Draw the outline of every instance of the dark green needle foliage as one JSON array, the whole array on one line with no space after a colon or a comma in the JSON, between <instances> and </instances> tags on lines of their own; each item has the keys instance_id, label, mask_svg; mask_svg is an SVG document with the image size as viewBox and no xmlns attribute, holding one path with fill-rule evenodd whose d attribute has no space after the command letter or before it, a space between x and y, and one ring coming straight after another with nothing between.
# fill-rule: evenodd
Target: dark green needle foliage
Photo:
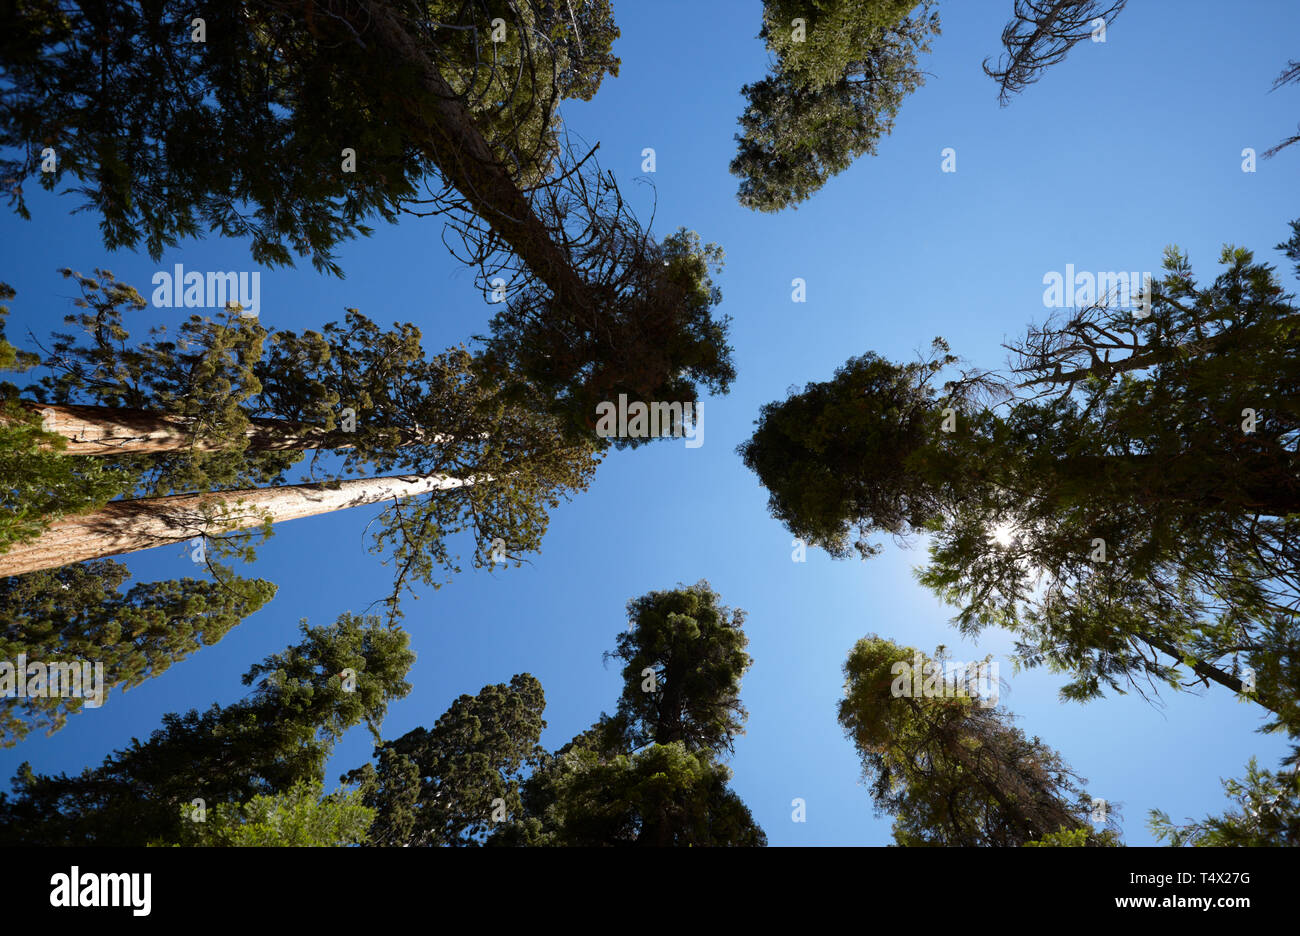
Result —
<instances>
[{"instance_id":1,"label":"dark green needle foliage","mask_svg":"<svg viewBox=\"0 0 1300 936\"><path fill-rule=\"evenodd\" d=\"M962 685L946 683L935 691L916 692L929 666L943 663L943 656L921 657L923 670L904 682L901 666L914 666L918 651L872 635L858 641L845 663L846 693L839 705L839 721L858 751L877 812L894 816L894 842L904 846L1023 846L1044 840L1057 844L1062 835L1081 837L1090 845L1116 845L1113 831L1093 831L1087 822L1092 806L1077 777L1054 750L1011 725L1012 716Z\"/></svg>"},{"instance_id":2,"label":"dark green needle foliage","mask_svg":"<svg viewBox=\"0 0 1300 936\"><path fill-rule=\"evenodd\" d=\"M657 244L647 236L616 263L601 261L600 255L613 252L603 240L594 242L574 260L580 268L594 272L587 284L599 303L596 312L584 313L568 307L540 282L511 295L504 309L494 316L484 358L488 376L527 394L540 393L571 437L586 440L594 439L598 405L627 393L628 401L697 403L701 388L725 395L736 375L727 338L731 317L712 314L723 298L712 277L721 269L724 253L717 244L703 244L698 233L681 228ZM621 448L643 444L647 439L613 437L599 443Z\"/></svg>"},{"instance_id":3,"label":"dark green needle foliage","mask_svg":"<svg viewBox=\"0 0 1300 936\"><path fill-rule=\"evenodd\" d=\"M667 744L680 741L689 749L720 753L732 751L734 738L742 733L746 714L739 697L742 676L751 663L743 630L744 612L721 606L719 596L704 583L689 588L652 592L628 603L629 629L619 634L615 649L605 656L623 663L624 688L618 703L617 718L627 726L627 740L634 749L649 743Z\"/></svg>"},{"instance_id":4,"label":"dark green needle foliage","mask_svg":"<svg viewBox=\"0 0 1300 936\"><path fill-rule=\"evenodd\" d=\"M194 800L202 800L205 810L220 804L247 804L256 796L286 793L302 782L323 782L325 764L337 740L351 727L364 722L375 737L390 702L410 692L406 677L414 658L407 634L374 618L342 614L332 626L302 627L302 641L250 668L242 680L253 691L237 703L164 716L163 725L146 740L110 754L101 765L75 774L40 775L23 763L13 781L13 794L0 796L0 843L54 845L136 845L185 841L184 823L192 820Z\"/></svg>"},{"instance_id":5,"label":"dark green needle foliage","mask_svg":"<svg viewBox=\"0 0 1300 936\"><path fill-rule=\"evenodd\" d=\"M796 535L838 556L875 551L872 535L930 534L930 564L919 572L921 581L960 610L956 623L969 635L993 624L1013 631L1021 661L1073 674L1064 697L1083 700L1142 681L1181 687L1184 680L1211 681L1256 700L1274 715L1266 729L1296 729L1296 601L1300 585L1295 544L1300 513L1300 469L1295 452L1300 428L1300 316L1273 269L1242 249L1224 248L1224 271L1209 284L1197 285L1185 255L1168 250L1165 275L1152 285L1148 314L1099 302L1028 331L1015 345L1010 375L968 374L937 387L940 371L956 362L941 342L932 360L899 366L870 354L850 360L834 377L762 409L754 435L739 451L769 492L771 511ZM1294 241L1281 246L1293 262L1298 256Z\"/></svg>"},{"instance_id":6,"label":"dark green needle foliage","mask_svg":"<svg viewBox=\"0 0 1300 936\"><path fill-rule=\"evenodd\" d=\"M738 196L743 206L772 213L806 200L863 154L874 154L880 139L889 134L902 101L925 81L917 61L939 30L938 14L930 12L931 4L894 0L861 3L856 0L765 0L761 36L775 57L770 75L741 89L748 105L740 119L739 152L731 164L731 172L742 179Z\"/></svg>"},{"instance_id":7,"label":"dark green needle foliage","mask_svg":"<svg viewBox=\"0 0 1300 936\"><path fill-rule=\"evenodd\" d=\"M29 662L68 662L80 660L103 664L103 696L99 704L110 704L112 688L129 689L159 675L200 648L216 644L232 628L272 599L277 588L270 582L221 574L217 581L185 579L135 584L125 591L120 587L130 575L122 563L102 560L0 579L0 660L14 661L21 652ZM35 728L52 734L64 726L67 716L83 709L85 698L15 696L0 700L0 745L13 746Z\"/></svg>"},{"instance_id":8,"label":"dark green needle foliage","mask_svg":"<svg viewBox=\"0 0 1300 936\"><path fill-rule=\"evenodd\" d=\"M525 789L523 818L505 826L491 844L538 846L602 847L619 846L679 847L745 847L766 845L766 837L739 796L727 785L732 772L704 751L693 751L680 741L653 745L638 752L603 755L576 745L558 756Z\"/></svg>"},{"instance_id":9,"label":"dark green needle foliage","mask_svg":"<svg viewBox=\"0 0 1300 936\"><path fill-rule=\"evenodd\" d=\"M615 716L602 715L595 725L545 760L522 785L522 812L497 828L487 844L550 846L762 846L767 840L743 802L728 785L732 772L718 759L741 731L744 712L738 697L740 678L749 665L742 631L743 612L726 608L705 581L692 586L648 594L629 603L629 627L610 656L624 662L624 689Z\"/></svg>"},{"instance_id":10,"label":"dark green needle foliage","mask_svg":"<svg viewBox=\"0 0 1300 936\"><path fill-rule=\"evenodd\" d=\"M371 232L371 221L396 221L401 203L417 201L437 171L422 144L429 128L415 117L436 104L414 68L380 54L348 28L336 4L311 0L216 1L198 7L175 0L30 0L11 6L0 28L0 178L19 212L28 216L21 184L34 177L50 191L62 185L99 213L107 248L144 246L154 259L180 239L213 233L250 240L254 261L267 265L291 264L294 255L310 256L314 267L341 275L333 255L339 243ZM473 115L497 155L522 185L533 184L549 169L554 152L554 107L563 97L591 98L606 73L617 74L618 62L609 49L618 34L607 2L393 3L407 42L433 62ZM499 15L509 24L502 42L491 41L491 21ZM43 149L57 153L56 171L41 173ZM343 172L344 148L355 151L357 171ZM195 41L195 17L202 17L205 41Z\"/></svg>"},{"instance_id":11,"label":"dark green needle foliage","mask_svg":"<svg viewBox=\"0 0 1300 936\"><path fill-rule=\"evenodd\" d=\"M368 842L377 845L480 845L577 846L650 845L763 845L766 839L742 801L728 786L731 771L717 760L741 731L744 712L738 698L740 678L749 663L742 631L743 612L725 607L704 582L687 588L649 594L628 604L632 625L609 656L623 661L626 688L614 717L606 716L551 756L540 747L545 699L540 683L528 674L459 698L431 729L417 728L376 748L374 762L348 773L342 780L360 786L365 804L376 811Z\"/></svg>"},{"instance_id":12,"label":"dark green needle foliage","mask_svg":"<svg viewBox=\"0 0 1300 936\"><path fill-rule=\"evenodd\" d=\"M521 673L505 684L484 687L476 696L461 695L430 729L417 728L375 749L375 762L348 773L342 780L360 785L364 804L375 811L367 842L374 845L401 846L479 845L491 829L495 813L497 822L520 811L520 782L538 763L543 751L538 742L546 724L542 717L546 702L541 685L533 676Z\"/></svg>"}]
</instances>

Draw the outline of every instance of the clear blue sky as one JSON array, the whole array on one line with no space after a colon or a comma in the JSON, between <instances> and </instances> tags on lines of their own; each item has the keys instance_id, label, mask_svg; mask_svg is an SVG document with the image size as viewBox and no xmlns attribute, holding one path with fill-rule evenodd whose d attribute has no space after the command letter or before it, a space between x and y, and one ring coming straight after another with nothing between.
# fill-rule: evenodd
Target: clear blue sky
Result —
<instances>
[{"instance_id":1,"label":"clear blue sky","mask_svg":"<svg viewBox=\"0 0 1300 936\"><path fill-rule=\"evenodd\" d=\"M1005 362L1000 344L1044 316L1042 276L1052 270L1158 270L1163 246L1174 242L1189 252L1199 279L1211 279L1222 243L1243 244L1275 263L1296 203L1300 147L1242 173L1241 149L1264 150L1292 132L1300 115L1300 87L1267 93L1300 35L1300 8L1288 1L1129 3L1102 44L1085 42L1003 110L979 64L996 51L1011 0L941 3L943 30L925 64L928 83L904 102L891 137L797 210L770 217L741 209L728 170L743 83L761 78L767 61L756 2L616 3L622 71L590 102L566 107L569 127L599 146L602 163L647 210L649 189L635 185L644 146L656 149L657 233L684 225L726 248L722 310L731 315L738 378L729 396L705 402L703 447L667 441L608 457L590 490L554 513L542 553L522 570L464 572L441 590L407 601L407 625L417 654L411 695L391 708L385 736L432 724L457 695L531 671L547 690L545 745L555 749L615 705L619 669L600 660L625 624L624 603L648 591L707 578L729 605L745 609L753 665L742 686L750 722L733 758L734 784L774 844L887 844L890 820L874 818L854 752L834 720L843 660L854 641L870 631L929 650L943 642L957 660L994 654L1010 687L1001 696L1025 730L1058 749L1098 796L1122 805L1127 843L1149 844L1145 813L1155 806L1178 818L1222 810L1221 777L1239 775L1251 754L1273 767L1285 744L1256 734L1257 712L1216 687L1202 695L1165 693L1157 708L1130 694L1082 706L1057 702L1061 678L1041 670L1012 673L1006 634L989 630L977 645L958 639L944 607L911 578L925 552L890 547L872 562L832 561L816 550L794 564L790 536L766 514L766 494L734 454L762 404L870 349L900 361L942 334L959 354L986 367ZM77 715L52 739L38 735L0 754L4 782L25 759L39 771L77 770L157 728L162 713L236 699L247 666L294 641L299 617L325 624L386 594L390 572L364 551L363 529L374 511L358 509L280 525L253 571L281 586L277 598L220 642L97 710ZM262 322L274 328L315 328L354 305L381 322L412 321L435 351L482 333L492 310L441 244L437 220L412 218L343 249L344 282L301 269L262 272ZM92 214L69 215L75 201L36 193L30 224L6 213L0 223L1 277L19 289L8 333L20 345L27 327L44 336L69 310L74 289L55 269L103 266L144 291L157 269L254 270L245 243L213 240L187 243L155 264L142 254L104 252ZM187 549L175 545L126 558L138 581L194 575ZM358 728L337 748L328 779L369 758L369 738ZM149 324L178 321L186 310L149 309L133 320L141 337ZM939 171L944 147L957 151L957 173ZM807 823L791 822L793 798L807 800ZM807 303L790 301L795 276L807 281Z\"/></svg>"}]
</instances>

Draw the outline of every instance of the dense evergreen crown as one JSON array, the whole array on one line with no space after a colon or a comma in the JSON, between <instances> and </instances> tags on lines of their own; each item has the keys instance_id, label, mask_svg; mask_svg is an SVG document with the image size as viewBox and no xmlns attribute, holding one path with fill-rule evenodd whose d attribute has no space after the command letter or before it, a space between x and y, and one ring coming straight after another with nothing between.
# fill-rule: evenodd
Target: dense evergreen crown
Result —
<instances>
[{"instance_id":1,"label":"dense evergreen crown","mask_svg":"<svg viewBox=\"0 0 1300 936\"><path fill-rule=\"evenodd\" d=\"M762 35L776 58L771 75L742 89L748 105L740 119L739 149L730 170L742 179L738 199L746 207L771 213L804 201L863 154L873 154L880 139L889 134L902 100L925 80L917 61L939 30L938 16L929 12L930 4L893 0L864 3L853 0L822 0L813 4L784 0L765 0Z\"/></svg>"},{"instance_id":2,"label":"dense evergreen crown","mask_svg":"<svg viewBox=\"0 0 1300 936\"><path fill-rule=\"evenodd\" d=\"M1179 688L1180 666L1254 699L1276 716L1268 728L1300 725L1292 651L1299 644L1293 607L1300 590L1294 545L1300 508L1300 470L1295 452L1300 423L1300 314L1273 269L1242 248L1224 248L1222 272L1208 285L1197 285L1186 256L1170 248L1164 277L1153 284L1148 315L1099 303L1026 331L1009 375L966 377L935 389L930 382L953 357L899 366L870 355L851 360L832 378L763 408L754 434L740 452L769 491L771 510L794 534L837 555L872 552L871 534L930 533L930 560L919 579L961 610L956 622L968 633L992 624L1014 630L1023 662L1051 664L1076 676L1063 693L1082 700L1145 677ZM974 390L1000 386L1007 402L987 408ZM1295 238L1280 246L1294 262L1300 257ZM1238 675L1249 667L1258 677L1253 691Z\"/></svg>"},{"instance_id":3,"label":"dense evergreen crown","mask_svg":"<svg viewBox=\"0 0 1300 936\"><path fill-rule=\"evenodd\" d=\"M113 753L101 765L76 774L40 775L23 763L13 781L13 796L0 795L0 843L54 845L136 845L185 841L193 802L200 798L206 806L248 804L256 796L288 793L301 783L323 781L325 764L337 740L352 726L364 723L376 737L389 703L409 693L406 676L414 660L406 633L378 621L344 613L332 626L302 627L303 641L252 666L242 679L253 690L247 698L229 705L168 715L148 739Z\"/></svg>"},{"instance_id":4,"label":"dense evergreen crown","mask_svg":"<svg viewBox=\"0 0 1300 936\"><path fill-rule=\"evenodd\" d=\"M545 700L540 683L527 673L457 700L430 731L420 727L375 748L375 761L348 773L343 780L360 784L365 805L375 810L369 845L752 846L767 844L747 807L727 784L732 773L717 759L741 730L744 713L738 698L740 678L749 663L741 627L744 613L721 606L719 596L703 581L687 588L650 593L628 604L631 626L608 656L624 661L625 688L615 716L602 715L594 726L551 755L539 746Z\"/></svg>"},{"instance_id":5,"label":"dense evergreen crown","mask_svg":"<svg viewBox=\"0 0 1300 936\"><path fill-rule=\"evenodd\" d=\"M845 664L846 694L839 706L839 721L859 752L877 811L895 816L894 839L900 845L989 846L1021 846L1063 833L1082 833L1088 844L1114 844L1114 833L1094 833L1087 823L1092 801L1082 792L1078 779L1055 751L1011 725L1011 716L977 695L956 693L946 685L937 693L912 691L934 659L873 635L858 641ZM899 680L900 666L913 666L910 684L905 687ZM920 673L912 661L923 659Z\"/></svg>"},{"instance_id":6,"label":"dense evergreen crown","mask_svg":"<svg viewBox=\"0 0 1300 936\"><path fill-rule=\"evenodd\" d=\"M225 575L214 581L187 579L135 584L125 593L118 588L130 575L123 564L104 560L0 579L0 660L13 661L22 653L29 661L46 663L84 661L103 665L102 706L111 689L128 689L158 675L203 646L215 645L231 628L261 608L277 591L274 583ZM35 728L45 728L50 735L62 727L68 715L84 709L86 688L81 697L33 696L0 698L0 743L11 747Z\"/></svg>"},{"instance_id":7,"label":"dense evergreen crown","mask_svg":"<svg viewBox=\"0 0 1300 936\"><path fill-rule=\"evenodd\" d=\"M521 810L520 784L527 770L535 769L543 752L538 742L546 724L542 717L546 700L540 683L529 674L520 674L505 684L484 687L476 696L461 695L431 729L417 728L375 749L375 762L348 773L343 780L360 784L364 803L376 812L368 837L368 845L478 845L490 829L496 812L496 822Z\"/></svg>"},{"instance_id":8,"label":"dense evergreen crown","mask_svg":"<svg viewBox=\"0 0 1300 936\"><path fill-rule=\"evenodd\" d=\"M212 232L250 240L255 262L277 266L308 255L317 268L341 274L333 255L340 242L371 231L370 221L396 221L401 203L420 199L425 182L440 170L424 149L416 114L431 103L414 67L380 54L356 37L331 4L312 0L218 0L197 8L174 0L35 0L20 4L0 43L0 74L4 85L0 145L20 152L0 164L0 175L16 185L33 176L50 190L74 180L82 197L102 215L106 248L144 246L155 259L181 239ZM413 48L431 58L519 185L533 184L548 171L554 155L555 107L562 98L591 98L605 75L619 71L611 46L618 33L607 1L454 3L437 1L382 5L404 21ZM59 154L55 173L41 173L41 151L48 146ZM491 41L492 20L501 16L508 24L501 42ZM342 171L345 147L355 152L357 172ZM194 41L194 17L203 18L204 41ZM20 187L10 193L25 215Z\"/></svg>"}]
</instances>

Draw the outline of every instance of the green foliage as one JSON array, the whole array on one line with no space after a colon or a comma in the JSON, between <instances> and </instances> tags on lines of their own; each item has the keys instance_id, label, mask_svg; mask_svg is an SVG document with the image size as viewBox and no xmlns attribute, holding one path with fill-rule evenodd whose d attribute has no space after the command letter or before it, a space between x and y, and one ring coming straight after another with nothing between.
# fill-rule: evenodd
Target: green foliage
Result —
<instances>
[{"instance_id":1,"label":"green foliage","mask_svg":"<svg viewBox=\"0 0 1300 936\"><path fill-rule=\"evenodd\" d=\"M543 401L571 438L624 447L645 443L646 439L596 439L597 406L627 393L629 402L697 402L701 386L721 395L736 377L727 338L730 316L713 317L722 295L711 276L720 270L724 251L715 244L702 244L698 233L681 228L657 245L647 237L618 262L607 259L615 249L593 237L589 256L577 259L576 266L600 271L588 284L599 304L598 314L579 315L542 285L516 291L492 321L492 334L486 338L485 376Z\"/></svg>"},{"instance_id":2,"label":"green foliage","mask_svg":"<svg viewBox=\"0 0 1300 936\"><path fill-rule=\"evenodd\" d=\"M473 5L440 0L425 4L429 19L444 25L436 34L434 52L439 69L453 89L465 99L478 127L521 188L536 185L552 172L558 152L556 136L561 124L555 109L561 99L591 100L606 74L617 77L621 60L612 54L612 44L620 35L608 0L521 2L517 0L481 0ZM494 39L491 24L497 17L505 21L504 35ZM450 27L468 20L473 29L455 29Z\"/></svg>"},{"instance_id":3,"label":"green foliage","mask_svg":"<svg viewBox=\"0 0 1300 936\"><path fill-rule=\"evenodd\" d=\"M354 725L365 723L375 738L390 701L404 697L411 689L405 678L414 659L406 632L383 625L377 617L364 618L345 613L327 627L302 626L302 641L250 668L242 679L252 692L236 703L164 716L163 725L144 742L137 741L77 775L39 775L24 762L13 780L13 795L0 795L0 843L54 845L141 845L184 840L181 807L200 798L209 809L220 803L245 804L257 796L288 792L303 781L323 781L325 764L337 740ZM348 674L356 678L349 689Z\"/></svg>"},{"instance_id":4,"label":"green foliage","mask_svg":"<svg viewBox=\"0 0 1300 936\"><path fill-rule=\"evenodd\" d=\"M284 792L271 795L260 794L244 804L220 803L199 822L192 819L192 807L182 808L183 845L206 847L335 847L364 844L374 812L362 804L360 791L325 795L323 783L316 781L304 781Z\"/></svg>"},{"instance_id":5,"label":"green foliage","mask_svg":"<svg viewBox=\"0 0 1300 936\"><path fill-rule=\"evenodd\" d=\"M1091 830L1080 828L1072 830L1063 828L1056 832L1044 834L1040 840L1025 842L1023 847L1071 847L1104 846L1117 847L1121 845L1113 830L1105 830L1099 834L1094 834Z\"/></svg>"},{"instance_id":6,"label":"green foliage","mask_svg":"<svg viewBox=\"0 0 1300 936\"><path fill-rule=\"evenodd\" d=\"M186 579L136 584L123 593L118 587L130 576L124 564L103 560L0 579L0 660L14 661L21 652L32 662L85 660L103 665L103 705L113 688L129 689L153 678L201 647L214 645L232 628L272 598L277 588L270 582L223 575L216 581ZM0 700L0 745L13 746L35 728L46 728L49 735L63 727L68 715L83 710L85 698L17 696Z\"/></svg>"},{"instance_id":7,"label":"green foliage","mask_svg":"<svg viewBox=\"0 0 1300 936\"><path fill-rule=\"evenodd\" d=\"M342 780L360 784L366 806L374 808L374 820L369 832L369 845L479 845L490 830L492 823L521 811L520 784L526 771L536 766L543 751L537 743L544 729L545 697L540 683L529 674L515 675L509 683L484 687L476 696L461 695L431 729L417 728L375 749L375 762L348 773Z\"/></svg>"},{"instance_id":8,"label":"green foliage","mask_svg":"<svg viewBox=\"0 0 1300 936\"><path fill-rule=\"evenodd\" d=\"M0 371L23 371L37 364L37 356L30 352L19 350L6 339L4 329L4 321L10 310L8 306L0 304ZM0 303L8 302L15 298L17 292L8 283L0 282Z\"/></svg>"},{"instance_id":9,"label":"green foliage","mask_svg":"<svg viewBox=\"0 0 1300 936\"><path fill-rule=\"evenodd\" d=\"M721 846L741 847L766 845L766 838L739 797L727 787L731 770L715 762L707 751L693 751L680 741L653 745L639 752L604 758L586 748L576 747L556 758L545 775L547 797L539 812L504 830L497 844L592 847L643 845L652 847Z\"/></svg>"},{"instance_id":10,"label":"green foliage","mask_svg":"<svg viewBox=\"0 0 1300 936\"><path fill-rule=\"evenodd\" d=\"M826 87L842 78L844 66L879 39L883 30L896 26L919 4L914 0L765 0L760 38L764 39L770 52L776 56L782 71L801 88ZM804 20L802 33L796 29L796 19Z\"/></svg>"},{"instance_id":11,"label":"green foliage","mask_svg":"<svg viewBox=\"0 0 1300 936\"><path fill-rule=\"evenodd\" d=\"M735 736L742 734L746 714L739 697L741 678L751 663L743 630L744 612L721 606L720 596L703 581L689 588L651 592L628 604L629 628L618 636L615 650L605 656L623 662L624 687L615 716L627 725L628 742L633 749L652 742L664 745L682 741L687 751L702 750L716 754L732 750Z\"/></svg>"},{"instance_id":12,"label":"green foliage","mask_svg":"<svg viewBox=\"0 0 1300 936\"><path fill-rule=\"evenodd\" d=\"M1218 816L1212 816L1180 826L1174 824L1166 813L1157 809L1150 812L1149 826L1158 841L1167 841L1172 847L1271 847L1300 845L1300 774L1295 770L1272 772L1259 769L1256 759L1251 758L1245 780L1230 779L1222 781L1225 791L1235 807Z\"/></svg>"},{"instance_id":13,"label":"green foliage","mask_svg":"<svg viewBox=\"0 0 1300 936\"><path fill-rule=\"evenodd\" d=\"M0 554L16 543L36 538L52 522L62 516L90 512L131 487L133 473L92 459L63 454L66 444L60 436L43 430L41 414L17 400L18 387L0 380ZM31 352L17 349L4 338L3 323L10 308L0 304L0 370L23 371L39 364L39 356ZM0 283L0 302L12 300L17 293L7 283Z\"/></svg>"},{"instance_id":14,"label":"green foliage","mask_svg":"<svg viewBox=\"0 0 1300 936\"><path fill-rule=\"evenodd\" d=\"M899 536L927 526L939 508L939 497L925 479L910 472L909 458L933 438L937 395L930 383L943 367L955 361L941 341L936 341L934 359L916 364L895 365L871 353L847 361L828 382L808 383L802 393L791 393L785 402L764 404L751 439L737 448L746 466L756 473L769 494L769 509L794 535L840 559L856 551L865 557L879 552L866 538L878 530Z\"/></svg>"},{"instance_id":15,"label":"green foliage","mask_svg":"<svg viewBox=\"0 0 1300 936\"><path fill-rule=\"evenodd\" d=\"M938 16L929 12L930 4L893 0L875 3L828 0L809 4L790 0L766 0L762 36L776 59L771 75L742 89L748 105L740 120L739 149L730 171L742 179L738 196L742 206L771 213L806 200L861 155L874 152L880 139L889 134L902 100L924 82L917 58L929 50L930 39L939 32ZM791 25L796 17L805 19L803 39Z\"/></svg>"},{"instance_id":16,"label":"green foliage","mask_svg":"<svg viewBox=\"0 0 1300 936\"><path fill-rule=\"evenodd\" d=\"M871 635L857 642L845 663L846 693L839 705L838 719L859 753L877 813L894 815L894 842L904 846L1020 846L1066 830L1084 835L1087 844L1114 844L1087 826L1090 803L1075 775L1057 753L1036 738L1030 739L1011 724L1011 716L985 699L947 681L938 693L909 691L899 675L919 656L917 651ZM923 671L942 654L932 658L921 655ZM922 675L913 670L911 683L914 688Z\"/></svg>"},{"instance_id":17,"label":"green foliage","mask_svg":"<svg viewBox=\"0 0 1300 936\"><path fill-rule=\"evenodd\" d=\"M58 454L65 442L60 436L43 431L41 414L11 399L0 399L0 553L19 542L35 539L53 522L63 516L86 513L97 509L131 485L131 474L90 458Z\"/></svg>"},{"instance_id":18,"label":"green foliage","mask_svg":"<svg viewBox=\"0 0 1300 936\"><path fill-rule=\"evenodd\" d=\"M1143 680L1182 689L1188 671L1257 701L1274 715L1266 730L1299 726L1296 602L1300 589L1294 545L1300 512L1300 479L1294 452L1300 433L1300 315L1271 268L1241 248L1224 248L1224 270L1208 287L1197 286L1185 255L1170 249L1164 277L1153 284L1149 315L1097 304L1026 332L1012 373L1021 381L1006 406L982 407L980 395L1010 381L995 375L966 375L937 391L930 381L956 358L944 354L921 364L896 365L871 355L852 359L830 379L763 408L754 436L739 451L769 491L771 512L796 535L836 556L873 553L870 535L928 533L930 563L917 574L921 582L961 610L954 622L968 635L994 625L1014 632L1019 661L1072 674L1062 696L1083 701ZM1246 427L1247 408L1258 421Z\"/></svg>"},{"instance_id":19,"label":"green foliage","mask_svg":"<svg viewBox=\"0 0 1300 936\"><path fill-rule=\"evenodd\" d=\"M32 0L19 5L0 44L0 146L15 154L0 162L0 177L12 180L11 200L26 218L21 182L33 176L50 191L71 181L84 204L100 213L106 248L144 246L155 259L183 238L213 233L251 240L253 260L267 266L290 264L294 254L310 257L315 268L342 275L333 255L338 244L371 231L372 220L396 221L402 203L415 201L436 168L422 147L428 127L421 116L434 104L416 66L376 54L371 36L358 37L345 20L312 3L218 1L203 6L206 42L191 40L192 5L172 0L144 3L103 0ZM618 72L610 47L617 34L606 0L514 4L495 0L482 4L430 3L399 11L406 40L434 61L454 90L463 91L496 153L529 185L550 165L554 107L561 97L590 98L605 74ZM509 22L505 43L490 42L490 20L500 12ZM55 173L40 172L40 151L49 146L59 155ZM343 146L356 150L358 172L341 172Z\"/></svg>"},{"instance_id":20,"label":"green foliage","mask_svg":"<svg viewBox=\"0 0 1300 936\"><path fill-rule=\"evenodd\" d=\"M422 727L376 747L374 762L349 772L343 782L359 784L365 804L376 811L368 842L378 845L528 845L532 846L695 845L763 845L766 839L743 803L726 784L732 774L716 758L740 731L744 713L738 698L740 676L749 664L742 632L743 613L720 606L718 595L703 582L689 588L651 593L629 603L630 628L609 656L625 661L625 688L615 717L603 715L593 727L550 756L539 745L546 699L539 681L527 674L457 699L431 730ZM644 689L647 667L656 673L656 687Z\"/></svg>"},{"instance_id":21,"label":"green foliage","mask_svg":"<svg viewBox=\"0 0 1300 936\"><path fill-rule=\"evenodd\" d=\"M751 660L744 652L743 611L725 608L706 581L693 586L645 595L628 603L629 627L608 657L624 661L624 687L615 716L602 715L595 725L537 765L520 790L520 807L486 840L489 845L540 846L763 846L767 840L746 806L726 784L732 774L717 758L740 732L745 713L738 696L740 678Z\"/></svg>"},{"instance_id":22,"label":"green foliage","mask_svg":"<svg viewBox=\"0 0 1300 936\"><path fill-rule=\"evenodd\" d=\"M291 343L296 353L328 356L328 348L318 336L272 335L255 320L230 313L217 320L195 314L179 325L173 338L161 327L152 329L147 340L133 342L122 316L147 305L138 290L117 280L109 270L96 269L92 278L65 267L61 274L77 284L82 295L74 304L84 310L63 319L77 331L55 333L44 361L50 372L28 390L38 401L142 411L182 419L191 443L174 451L144 455L98 456L94 463L117 466L140 477L137 495L148 496L251 486L284 481L284 472L303 456L301 451L251 450L247 436L252 416L290 417L306 411L319 418L328 408L329 392L316 372L291 370L281 355L266 355L268 341Z\"/></svg>"}]
</instances>

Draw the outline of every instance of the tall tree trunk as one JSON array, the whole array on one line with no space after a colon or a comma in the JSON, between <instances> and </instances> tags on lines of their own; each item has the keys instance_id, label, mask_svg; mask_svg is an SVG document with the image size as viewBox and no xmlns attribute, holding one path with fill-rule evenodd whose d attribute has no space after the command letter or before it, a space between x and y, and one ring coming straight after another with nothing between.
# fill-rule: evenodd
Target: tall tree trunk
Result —
<instances>
[{"instance_id":1,"label":"tall tree trunk","mask_svg":"<svg viewBox=\"0 0 1300 936\"><path fill-rule=\"evenodd\" d=\"M560 307L591 309L589 289L571 262L495 154L460 99L387 3L362 2L357 4L328 3L332 13L345 21L376 53L388 61L415 69L432 104L419 100L408 101L409 114L419 131L413 139L437 165L442 174L544 284L550 288ZM306 7L316 6L314 0L306 0Z\"/></svg>"},{"instance_id":2,"label":"tall tree trunk","mask_svg":"<svg viewBox=\"0 0 1300 936\"><path fill-rule=\"evenodd\" d=\"M0 576L9 576L181 542L191 538L257 527L268 519L275 523L355 507L475 484L475 479L459 479L440 474L391 476L338 482L337 486L315 483L114 501L97 511L56 521L35 539L14 545L9 551L0 555Z\"/></svg>"},{"instance_id":3,"label":"tall tree trunk","mask_svg":"<svg viewBox=\"0 0 1300 936\"><path fill-rule=\"evenodd\" d=\"M29 409L42 415L44 430L60 435L68 442L63 454L103 456L110 455L153 454L188 450L212 451L230 447L230 440L196 437L194 419L144 410L87 405L57 405L20 401ZM249 449L257 451L307 450L320 448L347 449L352 447L350 434L338 429L327 431L319 427L287 420L250 417L250 426L244 433ZM413 429L403 430L401 445L447 442L449 437Z\"/></svg>"}]
</instances>

